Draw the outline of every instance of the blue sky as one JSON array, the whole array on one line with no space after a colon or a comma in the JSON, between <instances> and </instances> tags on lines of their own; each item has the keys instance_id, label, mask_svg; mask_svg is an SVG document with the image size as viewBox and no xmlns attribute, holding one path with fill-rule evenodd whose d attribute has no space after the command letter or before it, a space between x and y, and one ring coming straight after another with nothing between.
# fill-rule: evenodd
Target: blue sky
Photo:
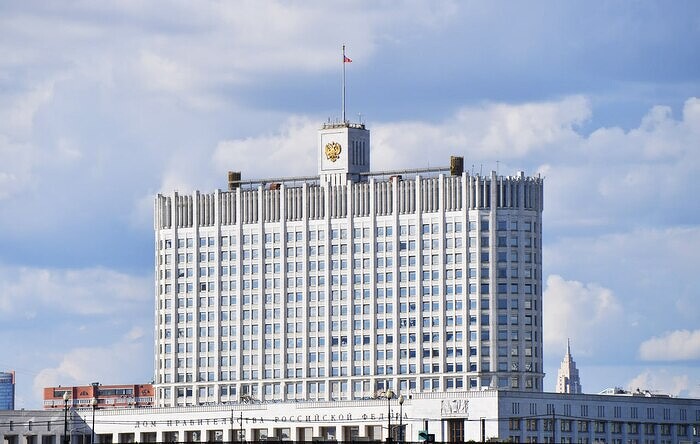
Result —
<instances>
[{"instance_id":1,"label":"blue sky","mask_svg":"<svg viewBox=\"0 0 700 444\"><path fill-rule=\"evenodd\" d=\"M621 2L277 1L102 1L66 1L7 1L0 3L0 368L17 370L17 407L40 408L42 387L57 384L148 382L152 376L153 249L152 198L158 192L224 189L227 170L241 170L246 178L315 174L316 131L322 121L340 116L340 47L344 43L353 62L347 66L348 116L361 115L372 132L374 170L444 164L451 153L465 156L466 168L510 174L520 171L545 176L544 267L545 388L553 391L558 367L569 336L586 393L614 386L655 390L700 398L700 307L695 276L700 259L700 97L700 2Z\"/></svg>"}]
</instances>

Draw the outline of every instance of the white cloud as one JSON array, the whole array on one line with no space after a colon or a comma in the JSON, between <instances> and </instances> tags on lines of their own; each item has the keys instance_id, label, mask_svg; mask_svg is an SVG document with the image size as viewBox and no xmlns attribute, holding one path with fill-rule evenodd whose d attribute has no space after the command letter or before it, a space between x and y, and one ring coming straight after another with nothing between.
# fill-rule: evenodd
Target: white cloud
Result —
<instances>
[{"instance_id":1,"label":"white cloud","mask_svg":"<svg viewBox=\"0 0 700 444\"><path fill-rule=\"evenodd\" d=\"M405 28L415 31L430 29L455 20L453 3L418 1L401 8L379 2L350 2L343 5L320 1L293 3L282 1L249 1L229 2L204 1L193 4L185 2L80 2L57 9L50 6L34 5L24 8L10 8L0 22L3 33L0 48L5 56L0 62L0 68L10 71L18 66L37 65L43 68L43 76L50 78L59 74L78 83L86 81L108 88L116 88L126 96L139 96L143 101L143 92L158 92L161 99L206 110L232 97L222 97L222 88L247 85L269 75L279 78L280 74L330 72L339 69L341 44L347 43L355 64L365 65L370 63L379 41L397 40Z\"/></svg>"},{"instance_id":2,"label":"white cloud","mask_svg":"<svg viewBox=\"0 0 700 444\"><path fill-rule=\"evenodd\" d=\"M657 368L653 369L647 369L643 371L629 381L626 388L630 391L644 390L648 390L653 393L666 394L676 396L696 398L700 397L700 385L698 382L697 375L692 376L688 373L675 371L665 368Z\"/></svg>"},{"instance_id":3,"label":"white cloud","mask_svg":"<svg viewBox=\"0 0 700 444\"><path fill-rule=\"evenodd\" d=\"M561 144L576 138L575 127L590 116L590 107L587 100L577 96L556 101L521 105L487 104L481 107L463 108L444 121L436 123L415 122L379 123L372 125L372 170L379 170L449 165L449 155L467 155L467 162L476 158L515 160L555 144ZM218 144L213 157L213 164L220 173L230 170L241 170L245 178L273 177L317 174L316 154L317 136L320 122L307 116L296 116L287 120L274 133L243 139L222 141ZM172 169L167 172L163 189L181 189L188 182L181 178L193 170L181 168L182 162L175 162L173 166L182 170L175 175Z\"/></svg>"},{"instance_id":4,"label":"white cloud","mask_svg":"<svg viewBox=\"0 0 700 444\"><path fill-rule=\"evenodd\" d=\"M548 242L543 253L544 268L549 273L563 275L573 275L582 280L596 280L613 289L620 299L634 301L626 305L625 317L646 326L645 338L651 327L660 332L666 329L662 325L672 325L676 328L693 327L700 316L700 308L696 300L696 289L692 282L676 276L692 276L695 272L695 264L700 263L700 226L666 228L661 227L647 228L638 228L621 232L573 232L569 235L562 235ZM660 294L664 295L664 310L658 311ZM632 346L637 347L641 339Z\"/></svg>"},{"instance_id":5,"label":"white cloud","mask_svg":"<svg viewBox=\"0 0 700 444\"><path fill-rule=\"evenodd\" d=\"M194 66L187 60L182 60L175 55L173 56L158 54L150 50L142 50L135 65L134 72L139 82L145 90L160 93L169 99L178 98L193 108L208 109L215 109L222 101L214 95L205 93L210 80L207 77L207 73L201 70L201 66Z\"/></svg>"},{"instance_id":6,"label":"white cloud","mask_svg":"<svg viewBox=\"0 0 700 444\"><path fill-rule=\"evenodd\" d=\"M3 106L0 109L0 132L14 138L24 138L33 129L35 117L38 111L52 100L54 96L55 82L51 81L36 84L26 91L21 93L4 93L0 98L0 102Z\"/></svg>"},{"instance_id":7,"label":"white cloud","mask_svg":"<svg viewBox=\"0 0 700 444\"><path fill-rule=\"evenodd\" d=\"M317 132L320 125L307 117L294 117L285 122L277 133L239 140L222 141L218 145L213 157L214 168L222 175L228 170L239 171L243 172L243 179L255 179L268 177L317 175L316 158Z\"/></svg>"},{"instance_id":8,"label":"white cloud","mask_svg":"<svg viewBox=\"0 0 700 444\"><path fill-rule=\"evenodd\" d=\"M579 141L562 152L552 152L540 160L547 165L547 178L545 190L545 217L555 225L573 228L577 226L608 226L612 223L622 226L629 224L636 226L668 221L670 213L677 220L697 221L698 206L687 205L687 193L700 170L700 151L695 148L700 145L700 100L692 97L685 101L681 119L675 119L668 107L653 107L642 120L639 127L626 131L617 127L599 128L586 137L581 135Z\"/></svg>"},{"instance_id":9,"label":"white cloud","mask_svg":"<svg viewBox=\"0 0 700 444\"><path fill-rule=\"evenodd\" d=\"M608 332L619 325L623 308L611 290L594 283L584 284L577 281L567 280L557 275L549 275L543 297L543 336L545 347L549 350L553 347L561 350L569 337L573 340L581 354L588 355L594 354L601 345L606 342Z\"/></svg>"},{"instance_id":10,"label":"white cloud","mask_svg":"<svg viewBox=\"0 0 700 444\"><path fill-rule=\"evenodd\" d=\"M57 141L57 158L65 161L66 162L70 162L81 159L84 156L79 146L73 141L66 138L62 138Z\"/></svg>"},{"instance_id":11,"label":"white cloud","mask_svg":"<svg viewBox=\"0 0 700 444\"><path fill-rule=\"evenodd\" d=\"M33 149L29 144L12 142L4 135L0 133L0 201L10 197L19 193L25 188L30 181L32 176L33 157L32 153Z\"/></svg>"},{"instance_id":12,"label":"white cloud","mask_svg":"<svg viewBox=\"0 0 700 444\"><path fill-rule=\"evenodd\" d=\"M464 155L467 168L476 160L489 162L484 173L496 168L496 161L501 160L500 174L511 174L529 166L546 177L546 220L556 226L595 227L610 223L612 216L635 218L641 210L656 216L660 204L663 211L678 209L686 213L694 210L675 197L685 192L700 166L700 156L691 148L700 144L699 100L692 98L686 101L682 120L675 120L667 108L652 108L637 129L626 132L619 128L601 128L587 136L580 134L579 127L591 117L592 109L586 97L572 96L556 101L512 105L500 103L462 108L446 119L434 123L411 121L372 124L372 169L379 170L448 165L450 155ZM309 117L297 116L287 121L274 134L221 142L214 155L214 163L258 177L315 173L315 135L320 124ZM475 165L478 173L481 165Z\"/></svg>"},{"instance_id":13,"label":"white cloud","mask_svg":"<svg viewBox=\"0 0 700 444\"><path fill-rule=\"evenodd\" d=\"M651 338L640 344L639 353L641 359L649 361L670 361L693 360L700 359L700 330L677 330L666 332L660 336Z\"/></svg>"},{"instance_id":14,"label":"white cloud","mask_svg":"<svg viewBox=\"0 0 700 444\"><path fill-rule=\"evenodd\" d=\"M490 161L494 166L496 160L512 161L541 152L549 147L575 145L580 141L575 129L590 117L591 111L589 102L581 96L573 96L557 101L513 105L498 103L460 109L451 117L444 121L432 124L421 122L406 122L379 124L373 128L373 161L376 168L414 167L437 162L440 166L449 164L449 155L465 155L467 164L476 159Z\"/></svg>"},{"instance_id":15,"label":"white cloud","mask_svg":"<svg viewBox=\"0 0 700 444\"><path fill-rule=\"evenodd\" d=\"M230 67L230 73L244 73L248 76L255 73L292 70L304 72L315 72L337 69L341 44L347 43L354 63L369 63L378 41L385 39L395 39L399 29L392 25L400 23L402 29L411 29L415 32L425 29L432 29L455 19L451 13L455 6L447 1L437 4L433 2L415 1L405 7L397 8L393 5L379 2L348 2L340 7L336 4L321 1L296 4L280 1L259 2L255 1L234 3L210 3L207 8L196 7L191 13L197 15L222 37L210 51L218 53L224 66Z\"/></svg>"},{"instance_id":16,"label":"white cloud","mask_svg":"<svg viewBox=\"0 0 700 444\"><path fill-rule=\"evenodd\" d=\"M149 51L143 50L139 57L139 63L146 85L154 89L177 93L192 88L196 80L192 71L188 66L184 66L172 60Z\"/></svg>"},{"instance_id":17,"label":"white cloud","mask_svg":"<svg viewBox=\"0 0 700 444\"><path fill-rule=\"evenodd\" d=\"M139 229L151 229L153 225L154 209L154 205L155 193L147 193L140 197L135 199L129 218L129 224L133 227ZM172 192L176 188L171 188L168 192Z\"/></svg>"},{"instance_id":18,"label":"white cloud","mask_svg":"<svg viewBox=\"0 0 700 444\"><path fill-rule=\"evenodd\" d=\"M148 278L132 276L115 271L101 268L73 269L57 269L18 267L0 267L0 319L32 318L40 314L72 314L85 315L127 313L143 301L153 297L153 282Z\"/></svg>"},{"instance_id":19,"label":"white cloud","mask_svg":"<svg viewBox=\"0 0 700 444\"><path fill-rule=\"evenodd\" d=\"M135 380L135 375L144 375L144 368L150 367L150 361L144 362L153 345L141 335L139 327L135 327L114 343L103 346L73 348L64 354L55 366L41 369L33 379L33 391L36 402L45 387L57 386L86 385L95 381L107 384L137 384L150 382L150 378L142 380Z\"/></svg>"},{"instance_id":20,"label":"white cloud","mask_svg":"<svg viewBox=\"0 0 700 444\"><path fill-rule=\"evenodd\" d=\"M36 86L31 90L24 93L0 94L0 201L20 193L31 183L35 166L42 161L37 148L26 140L34 127L34 122L37 112L53 98L53 84L48 82Z\"/></svg>"},{"instance_id":21,"label":"white cloud","mask_svg":"<svg viewBox=\"0 0 700 444\"><path fill-rule=\"evenodd\" d=\"M139 340L140 339L144 337L144 332L143 328L139 326L134 326L125 336L125 338L131 341Z\"/></svg>"}]
</instances>

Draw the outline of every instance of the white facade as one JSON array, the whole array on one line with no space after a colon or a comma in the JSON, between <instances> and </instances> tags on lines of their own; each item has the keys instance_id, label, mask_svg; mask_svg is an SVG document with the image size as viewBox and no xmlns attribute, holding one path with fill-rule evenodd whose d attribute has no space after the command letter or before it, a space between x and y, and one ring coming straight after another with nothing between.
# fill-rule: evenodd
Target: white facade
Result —
<instances>
[{"instance_id":1,"label":"white facade","mask_svg":"<svg viewBox=\"0 0 700 444\"><path fill-rule=\"evenodd\" d=\"M369 132L361 125L325 125L319 135L319 179L297 182L272 179L246 187L208 193L159 195L155 201L156 323L155 379L157 406L177 406L239 401L244 396L259 400L345 400L369 398L390 388L403 394L507 388L537 392L542 390L542 318L541 225L543 182L540 178L443 174L381 177L369 175Z\"/></svg>"},{"instance_id":2,"label":"white facade","mask_svg":"<svg viewBox=\"0 0 700 444\"><path fill-rule=\"evenodd\" d=\"M570 343L567 339L567 347L565 355L558 371L556 391L558 393L570 393L577 394L582 393L582 389L578 370L575 362L572 357L570 347Z\"/></svg>"},{"instance_id":3,"label":"white facade","mask_svg":"<svg viewBox=\"0 0 700 444\"><path fill-rule=\"evenodd\" d=\"M97 443L157 442L206 442L237 441L241 435L248 442L275 438L288 441L336 440L341 441L384 441L389 425L396 440L400 426L405 432L401 441L417 442L421 431L433 434L437 442L460 442L496 439L501 442L559 443L658 444L700 443L700 400L628 395L578 395L500 390L448 392L407 395L402 406L396 400L377 399L344 401L260 402L173 408L144 408L109 410L96 410L94 420ZM63 416L61 411L43 412L17 411L0 414L0 442L11 444L37 443L58 444L64 429ZM94 412L89 409L68 411L66 428L73 444L90 443Z\"/></svg>"}]
</instances>

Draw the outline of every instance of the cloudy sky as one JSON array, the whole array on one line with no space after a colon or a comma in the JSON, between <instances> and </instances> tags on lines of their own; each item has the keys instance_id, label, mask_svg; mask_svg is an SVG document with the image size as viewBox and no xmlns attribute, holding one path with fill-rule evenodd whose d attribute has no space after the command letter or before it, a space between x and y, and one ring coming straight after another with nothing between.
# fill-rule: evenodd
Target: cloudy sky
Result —
<instances>
[{"instance_id":1,"label":"cloudy sky","mask_svg":"<svg viewBox=\"0 0 700 444\"><path fill-rule=\"evenodd\" d=\"M570 336L585 392L594 393L611 386L656 390L683 396L700 397L700 288L694 280L700 257L700 2L634 2L302 1L7 1L0 2L0 368L17 370L17 407L41 408L41 387L52 385L143 382L152 380L153 242L152 201L157 192L225 189L226 170L241 170L247 178L316 174L314 151L319 124L340 114L340 47L348 45L348 116L365 121L373 133L372 169L444 165L450 154L462 154L469 170L510 174L518 171L545 176L544 254L545 389L553 392L557 369Z\"/></svg>"}]
</instances>

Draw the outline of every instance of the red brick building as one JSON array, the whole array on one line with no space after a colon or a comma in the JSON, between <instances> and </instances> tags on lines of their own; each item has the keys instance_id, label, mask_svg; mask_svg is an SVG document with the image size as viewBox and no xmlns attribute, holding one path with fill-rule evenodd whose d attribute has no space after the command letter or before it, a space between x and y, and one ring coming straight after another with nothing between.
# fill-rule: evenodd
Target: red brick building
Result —
<instances>
[{"instance_id":1,"label":"red brick building","mask_svg":"<svg viewBox=\"0 0 700 444\"><path fill-rule=\"evenodd\" d=\"M82 386L64 387L59 386L44 388L44 410L65 408L64 393L69 393L68 406L78 409L89 409L93 407L93 399L97 399L96 409L133 408L154 406L154 392L152 384L116 385L107 385L95 384Z\"/></svg>"}]
</instances>

